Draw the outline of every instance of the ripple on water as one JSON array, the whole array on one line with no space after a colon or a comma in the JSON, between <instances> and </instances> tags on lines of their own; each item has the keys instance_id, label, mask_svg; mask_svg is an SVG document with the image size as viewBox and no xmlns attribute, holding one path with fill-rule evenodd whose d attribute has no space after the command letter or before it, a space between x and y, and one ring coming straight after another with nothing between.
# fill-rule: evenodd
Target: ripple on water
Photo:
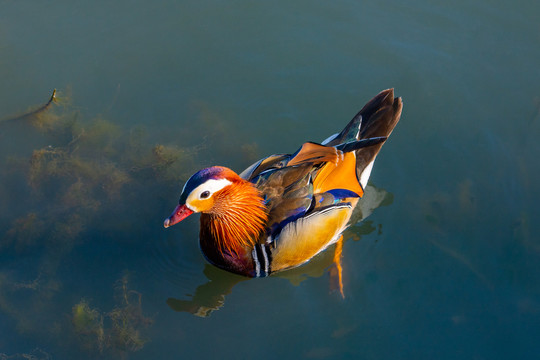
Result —
<instances>
[{"instance_id":1,"label":"ripple on water","mask_svg":"<svg viewBox=\"0 0 540 360\"><path fill-rule=\"evenodd\" d=\"M162 280L164 279L182 290L191 291L199 284L204 266L204 259L200 254L198 247L198 241L193 241L197 238L182 232L166 230L162 232L160 238L152 242L150 246L150 261L147 262L148 269L153 277Z\"/></svg>"}]
</instances>

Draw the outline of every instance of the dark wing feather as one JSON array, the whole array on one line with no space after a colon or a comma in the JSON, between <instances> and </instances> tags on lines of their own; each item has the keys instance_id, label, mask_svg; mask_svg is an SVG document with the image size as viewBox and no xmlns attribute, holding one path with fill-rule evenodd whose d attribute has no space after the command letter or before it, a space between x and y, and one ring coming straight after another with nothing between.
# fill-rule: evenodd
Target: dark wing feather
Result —
<instances>
[{"instance_id":1,"label":"dark wing feather","mask_svg":"<svg viewBox=\"0 0 540 360\"><path fill-rule=\"evenodd\" d=\"M303 164L303 165L266 171L255 178L255 185L262 194L268 209L268 226L270 230L269 236L280 231L283 226L292 221L305 214L311 205L313 194L313 188L311 176L311 172L314 167L310 164Z\"/></svg>"},{"instance_id":2,"label":"dark wing feather","mask_svg":"<svg viewBox=\"0 0 540 360\"><path fill-rule=\"evenodd\" d=\"M314 143L308 142L302 145L298 151L291 155L273 155L259 161L243 172L241 176L254 183L262 194L268 209L269 216L268 225L271 235L275 235L288 223L304 215L311 206L313 195L313 183L312 174L318 170L319 165L329 162L336 162L343 152L333 147L329 147Z\"/></svg>"},{"instance_id":3,"label":"dark wing feather","mask_svg":"<svg viewBox=\"0 0 540 360\"><path fill-rule=\"evenodd\" d=\"M274 169L278 169L284 167L289 160L291 155L289 154L275 154L262 159L256 162L244 170L239 176L245 180L251 181L260 174L265 171Z\"/></svg>"}]
</instances>

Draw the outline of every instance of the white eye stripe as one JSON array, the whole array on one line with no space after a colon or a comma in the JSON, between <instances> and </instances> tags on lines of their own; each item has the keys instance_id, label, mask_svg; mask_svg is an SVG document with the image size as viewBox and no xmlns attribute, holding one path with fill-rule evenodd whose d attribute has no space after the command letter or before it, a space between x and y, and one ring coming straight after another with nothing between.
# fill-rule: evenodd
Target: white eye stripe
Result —
<instances>
[{"instance_id":1,"label":"white eye stripe","mask_svg":"<svg viewBox=\"0 0 540 360\"><path fill-rule=\"evenodd\" d=\"M233 183L229 180L223 179L215 180L217 179L210 179L195 188L189 195L186 201L186 206L191 210L198 213L201 209L196 206L197 201L203 201L209 198L216 192ZM207 191L210 193L207 197L201 199L201 194Z\"/></svg>"},{"instance_id":2,"label":"white eye stripe","mask_svg":"<svg viewBox=\"0 0 540 360\"><path fill-rule=\"evenodd\" d=\"M201 193L205 191L209 191L212 194L222 189L227 186L232 184L232 182L226 179L210 179L205 182L197 187L195 190L199 190Z\"/></svg>"},{"instance_id":3,"label":"white eye stripe","mask_svg":"<svg viewBox=\"0 0 540 360\"><path fill-rule=\"evenodd\" d=\"M213 194L218 191L226 187L227 186L232 184L232 182L226 179L211 179L198 186L190 193L189 198L195 197L199 199L203 199L208 198ZM201 197L201 194L206 191L207 191L211 194L205 197Z\"/></svg>"}]
</instances>

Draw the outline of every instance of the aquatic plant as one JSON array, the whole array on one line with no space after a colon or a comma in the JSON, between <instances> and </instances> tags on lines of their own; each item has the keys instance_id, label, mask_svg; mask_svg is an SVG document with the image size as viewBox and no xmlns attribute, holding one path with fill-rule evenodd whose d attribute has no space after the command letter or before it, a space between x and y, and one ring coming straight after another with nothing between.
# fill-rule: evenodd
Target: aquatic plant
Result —
<instances>
[{"instance_id":1,"label":"aquatic plant","mask_svg":"<svg viewBox=\"0 0 540 360\"><path fill-rule=\"evenodd\" d=\"M17 147L9 147L0 159L7 169L0 176L0 194L4 194L0 222L0 247L3 264L0 274L0 311L15 320L19 332L34 333L46 331L48 336L60 336L65 329L58 315L58 299L61 282L58 278L57 269L76 246L87 241L89 231L103 233L109 230L129 229L143 233L148 227L140 222L134 222L128 209L143 198L153 201L153 192L168 187L177 187L183 176L193 172L193 156L196 150L161 144L151 144L146 137L144 127L136 126L127 130L102 117L86 120L63 99L60 93L54 92L48 103L22 115L0 121L0 134L10 140L18 136ZM116 288L120 289L117 305L107 313L90 306L90 300L83 299L72 307L71 324L83 348L91 352L116 351L127 352L140 350L147 341L140 332L153 321L142 314L141 294L127 288L127 280L123 279ZM23 253L28 266L23 273L18 274L17 257ZM29 273L38 274L34 280L23 280ZM47 323L49 328L43 329L42 323Z\"/></svg>"},{"instance_id":2,"label":"aquatic plant","mask_svg":"<svg viewBox=\"0 0 540 360\"><path fill-rule=\"evenodd\" d=\"M26 119L29 119L35 123L37 127L42 125L38 124L40 119L39 116L51 107L52 104L58 101L57 95L57 91L58 90L54 89L48 101L44 104L32 110L30 110L20 115L13 116L0 120L0 121L5 122L11 122L18 121Z\"/></svg>"},{"instance_id":3,"label":"aquatic plant","mask_svg":"<svg viewBox=\"0 0 540 360\"><path fill-rule=\"evenodd\" d=\"M80 343L90 350L97 349L102 353L105 342L105 337L103 325L103 315L96 309L91 309L86 300L83 299L82 301L72 307L72 323L75 331L80 338Z\"/></svg>"},{"instance_id":4,"label":"aquatic plant","mask_svg":"<svg viewBox=\"0 0 540 360\"><path fill-rule=\"evenodd\" d=\"M107 314L112 323L111 327L110 342L112 347L125 351L137 351L141 349L148 340L141 336L140 330L152 325L152 319L143 315L141 301L142 295L134 290L130 290L127 285L127 277L125 276L118 281L116 288L118 294L117 296L120 300L119 305Z\"/></svg>"},{"instance_id":5,"label":"aquatic plant","mask_svg":"<svg viewBox=\"0 0 540 360\"><path fill-rule=\"evenodd\" d=\"M59 109L52 108L61 99L55 90L48 103L21 116L9 118L1 123L23 123L38 130L48 145L33 150L29 159L15 156L10 159L11 176L25 176L29 189L17 200L27 202L29 211L12 220L6 234L8 241L0 242L0 247L13 246L20 250L36 245L36 238L54 238L57 245L67 245L89 228L105 228L108 223L103 220L111 210L112 205L120 199L124 201L133 199L133 194L139 194L158 187L177 186L180 177L193 171L193 150L160 144L150 145L145 140L144 129L139 127L126 131L115 124L101 117L86 121L80 120L78 113L65 106ZM121 223L123 219L117 219L115 225ZM100 223L96 224L94 219L99 219Z\"/></svg>"},{"instance_id":6,"label":"aquatic plant","mask_svg":"<svg viewBox=\"0 0 540 360\"><path fill-rule=\"evenodd\" d=\"M46 225L43 220L39 218L35 212L29 212L29 213L15 220L11 228L6 232L5 236L0 244L0 249L8 247L15 243L15 250L19 252L23 249L34 246L38 240L38 239L42 237L46 229Z\"/></svg>"},{"instance_id":7,"label":"aquatic plant","mask_svg":"<svg viewBox=\"0 0 540 360\"><path fill-rule=\"evenodd\" d=\"M37 274L37 276L28 280L7 271L2 271L0 274L0 311L15 320L16 330L21 333L28 333L36 332L40 325L47 322L50 327L48 329L49 333L54 333L53 325L57 319L49 319L45 320L52 311L55 303L51 301L58 292L60 285L57 280L42 273Z\"/></svg>"},{"instance_id":8,"label":"aquatic plant","mask_svg":"<svg viewBox=\"0 0 540 360\"><path fill-rule=\"evenodd\" d=\"M117 304L111 311L104 313L96 309L91 309L87 302L84 298L72 308L72 322L75 333L78 335L80 345L84 348L90 351L98 351L99 353L110 352L134 352L142 349L145 344L148 340L141 335L142 331L147 328L153 323L152 319L143 315L142 308L142 295L134 290L129 289L127 276L123 276L117 283L115 287Z\"/></svg>"},{"instance_id":9,"label":"aquatic plant","mask_svg":"<svg viewBox=\"0 0 540 360\"><path fill-rule=\"evenodd\" d=\"M4 353L0 353L0 360L50 360L54 358L49 354L43 350L39 348L36 348L28 353L19 353L11 355L8 355Z\"/></svg>"}]
</instances>

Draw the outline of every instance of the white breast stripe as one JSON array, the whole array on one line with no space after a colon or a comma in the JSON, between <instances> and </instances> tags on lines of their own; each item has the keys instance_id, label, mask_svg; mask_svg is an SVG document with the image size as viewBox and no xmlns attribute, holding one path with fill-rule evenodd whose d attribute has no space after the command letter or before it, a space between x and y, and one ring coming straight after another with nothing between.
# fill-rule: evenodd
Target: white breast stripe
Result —
<instances>
[{"instance_id":1,"label":"white breast stripe","mask_svg":"<svg viewBox=\"0 0 540 360\"><path fill-rule=\"evenodd\" d=\"M256 277L260 277L260 263L258 259L256 248L255 247L252 251L252 257L255 264L255 267Z\"/></svg>"}]
</instances>

